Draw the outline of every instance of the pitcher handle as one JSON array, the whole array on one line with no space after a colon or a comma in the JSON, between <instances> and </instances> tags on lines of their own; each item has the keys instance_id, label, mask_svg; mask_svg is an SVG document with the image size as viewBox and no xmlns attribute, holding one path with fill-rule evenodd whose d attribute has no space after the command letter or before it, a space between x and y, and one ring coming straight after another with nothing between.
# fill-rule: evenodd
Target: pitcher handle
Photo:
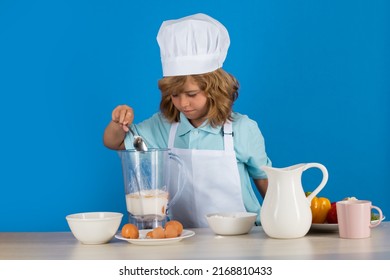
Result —
<instances>
[{"instance_id":1,"label":"pitcher handle","mask_svg":"<svg viewBox=\"0 0 390 280\"><path fill-rule=\"evenodd\" d=\"M184 163L180 158L180 157L175 154L171 152L169 152L169 158L177 162L179 167L180 168L182 172L179 172L178 185L177 191L170 201L168 207L168 208L172 207L181 195L182 191L183 191L183 187L186 183L188 177L188 173L187 169L184 164Z\"/></svg>"},{"instance_id":2,"label":"pitcher handle","mask_svg":"<svg viewBox=\"0 0 390 280\"><path fill-rule=\"evenodd\" d=\"M326 184L328 180L328 172L325 166L321 164L317 163L309 163L304 166L303 171L305 171L310 168L317 168L321 170L323 175L322 181L321 182L317 188L313 191L311 193L307 198L309 202L323 189Z\"/></svg>"}]
</instances>

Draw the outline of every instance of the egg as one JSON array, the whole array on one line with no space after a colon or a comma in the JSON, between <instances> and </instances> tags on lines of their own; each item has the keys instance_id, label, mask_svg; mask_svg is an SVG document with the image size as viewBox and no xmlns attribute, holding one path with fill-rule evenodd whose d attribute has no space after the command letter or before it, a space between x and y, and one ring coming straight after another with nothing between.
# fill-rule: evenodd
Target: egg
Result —
<instances>
[{"instance_id":1,"label":"egg","mask_svg":"<svg viewBox=\"0 0 390 280\"><path fill-rule=\"evenodd\" d=\"M173 238L177 237L181 235L183 231L183 226L180 222L175 220L170 220L172 221L168 221L165 225L164 228L160 226L155 228L152 230L147 232L146 234L146 238L156 239L169 238Z\"/></svg>"},{"instance_id":2,"label":"egg","mask_svg":"<svg viewBox=\"0 0 390 280\"><path fill-rule=\"evenodd\" d=\"M146 236L150 238L156 239L160 239L165 238L165 233L164 229L160 226L153 229L153 230L148 232Z\"/></svg>"},{"instance_id":3,"label":"egg","mask_svg":"<svg viewBox=\"0 0 390 280\"><path fill-rule=\"evenodd\" d=\"M167 227L173 226L176 230L177 232L177 236L180 236L182 234L183 230L183 226L179 221L175 220L170 220L172 221L168 221L165 225L165 229L166 231Z\"/></svg>"},{"instance_id":4,"label":"egg","mask_svg":"<svg viewBox=\"0 0 390 280\"><path fill-rule=\"evenodd\" d=\"M178 233L177 229L174 224L173 226L172 224L165 227L165 238L174 238L179 236Z\"/></svg>"},{"instance_id":5,"label":"egg","mask_svg":"<svg viewBox=\"0 0 390 280\"><path fill-rule=\"evenodd\" d=\"M137 226L133 224L129 223L123 226L121 231L122 235L124 238L137 239L139 238L139 231Z\"/></svg>"},{"instance_id":6,"label":"egg","mask_svg":"<svg viewBox=\"0 0 390 280\"><path fill-rule=\"evenodd\" d=\"M149 231L148 233L147 231L146 238L153 238L153 231Z\"/></svg>"}]
</instances>

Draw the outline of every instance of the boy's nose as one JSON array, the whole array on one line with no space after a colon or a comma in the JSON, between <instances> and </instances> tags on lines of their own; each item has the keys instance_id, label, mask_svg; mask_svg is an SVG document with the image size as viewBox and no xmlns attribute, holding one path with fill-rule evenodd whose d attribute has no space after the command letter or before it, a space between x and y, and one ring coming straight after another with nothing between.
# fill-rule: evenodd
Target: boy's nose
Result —
<instances>
[{"instance_id":1,"label":"boy's nose","mask_svg":"<svg viewBox=\"0 0 390 280\"><path fill-rule=\"evenodd\" d=\"M189 105L189 99L186 97L188 96L182 95L180 97L180 103L181 107L185 107Z\"/></svg>"}]
</instances>

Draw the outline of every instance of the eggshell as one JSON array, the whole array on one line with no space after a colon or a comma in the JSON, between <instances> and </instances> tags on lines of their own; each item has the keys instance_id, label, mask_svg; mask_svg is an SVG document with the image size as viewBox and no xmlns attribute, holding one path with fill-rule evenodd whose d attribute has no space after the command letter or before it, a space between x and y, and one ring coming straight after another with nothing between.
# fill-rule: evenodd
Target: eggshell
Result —
<instances>
[{"instance_id":1,"label":"eggshell","mask_svg":"<svg viewBox=\"0 0 390 280\"><path fill-rule=\"evenodd\" d=\"M126 238L134 239L138 239L139 237L139 231L137 226L129 223L130 224L125 224L122 228L121 232L123 237Z\"/></svg>"},{"instance_id":2,"label":"eggshell","mask_svg":"<svg viewBox=\"0 0 390 280\"><path fill-rule=\"evenodd\" d=\"M177 232L177 236L180 236L182 234L183 230L183 226L179 221L175 220L170 220L172 221L168 221L165 225L165 229L169 226L174 226L176 228Z\"/></svg>"},{"instance_id":3,"label":"eggshell","mask_svg":"<svg viewBox=\"0 0 390 280\"><path fill-rule=\"evenodd\" d=\"M176 225L169 225L165 227L165 237L168 238L174 238L179 236L177 229L175 226Z\"/></svg>"}]
</instances>

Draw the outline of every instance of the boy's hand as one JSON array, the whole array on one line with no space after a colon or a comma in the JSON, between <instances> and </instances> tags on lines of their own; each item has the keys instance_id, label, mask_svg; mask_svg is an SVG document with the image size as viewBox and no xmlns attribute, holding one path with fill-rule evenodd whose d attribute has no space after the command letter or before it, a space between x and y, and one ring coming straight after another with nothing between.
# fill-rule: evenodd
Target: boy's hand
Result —
<instances>
[{"instance_id":1,"label":"boy's hand","mask_svg":"<svg viewBox=\"0 0 390 280\"><path fill-rule=\"evenodd\" d=\"M113 110L112 115L112 121L117 123L121 125L123 130L126 132L130 131L129 130L128 125L129 125L133 122L134 118L134 113L132 108L126 105L119 105Z\"/></svg>"}]
</instances>

